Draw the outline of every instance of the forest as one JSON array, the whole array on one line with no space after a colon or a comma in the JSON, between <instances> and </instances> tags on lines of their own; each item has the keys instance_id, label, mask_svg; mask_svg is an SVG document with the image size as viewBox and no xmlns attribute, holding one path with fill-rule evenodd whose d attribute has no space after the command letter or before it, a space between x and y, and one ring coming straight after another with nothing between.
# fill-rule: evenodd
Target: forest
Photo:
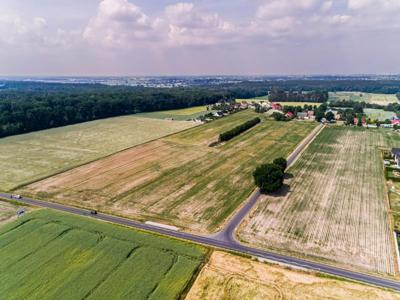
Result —
<instances>
[{"instance_id":1,"label":"forest","mask_svg":"<svg viewBox=\"0 0 400 300\"><path fill-rule=\"evenodd\" d=\"M294 101L323 102L327 100L328 91L353 91L383 93L400 93L400 81L387 80L281 80L244 81L237 83L215 84L169 88L158 88L122 86L112 86L97 84L72 84L0 80L0 137L8 136L104 118L146 112L185 108L200 105L207 105L222 101L230 101L238 98L242 99L263 96L268 93L282 101Z\"/></svg>"}]
</instances>

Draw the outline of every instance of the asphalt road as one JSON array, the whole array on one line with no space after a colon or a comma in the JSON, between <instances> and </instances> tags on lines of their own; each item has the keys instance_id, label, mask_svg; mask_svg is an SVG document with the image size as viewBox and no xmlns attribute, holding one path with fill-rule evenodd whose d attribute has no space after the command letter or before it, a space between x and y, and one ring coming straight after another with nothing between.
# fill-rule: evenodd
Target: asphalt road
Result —
<instances>
[{"instance_id":1,"label":"asphalt road","mask_svg":"<svg viewBox=\"0 0 400 300\"><path fill-rule=\"evenodd\" d=\"M365 274L343 269L294 257L266 251L250 247L240 244L234 240L230 241L223 241L210 237L200 236L183 232L170 230L155 226L146 224L123 218L100 213L96 215L91 215L89 210L66 206L59 204L41 201L29 198L13 199L10 194L0 193L0 197L5 199L14 200L23 203L48 208L105 221L155 233L192 242L222 249L246 254L252 256L261 258L293 266L325 273L332 275L343 277L373 285L392 289L400 292L400 282L388 279Z\"/></svg>"},{"instance_id":2,"label":"asphalt road","mask_svg":"<svg viewBox=\"0 0 400 300\"><path fill-rule=\"evenodd\" d=\"M227 224L224 229L217 233L208 236L217 240L227 242L236 242L235 235L235 231L242 221L250 212L253 207L257 202L260 195L259 189L257 187L247 200L245 204L232 218ZM310 133L296 148L289 156L287 159L287 168L293 165L298 157L302 152L309 144L321 131L325 126L321 124Z\"/></svg>"}]
</instances>

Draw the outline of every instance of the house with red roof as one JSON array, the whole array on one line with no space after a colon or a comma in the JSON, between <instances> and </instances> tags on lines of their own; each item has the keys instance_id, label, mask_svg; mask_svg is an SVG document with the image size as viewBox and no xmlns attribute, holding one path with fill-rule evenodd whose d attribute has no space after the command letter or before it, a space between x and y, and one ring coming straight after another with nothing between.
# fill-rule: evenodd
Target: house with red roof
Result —
<instances>
[{"instance_id":1,"label":"house with red roof","mask_svg":"<svg viewBox=\"0 0 400 300\"><path fill-rule=\"evenodd\" d=\"M289 111L290 112L288 112L284 115L288 118L293 118L294 116L294 114L293 113Z\"/></svg>"},{"instance_id":2,"label":"house with red roof","mask_svg":"<svg viewBox=\"0 0 400 300\"><path fill-rule=\"evenodd\" d=\"M282 110L283 109L281 104L277 103L272 103L271 105L272 109L277 110Z\"/></svg>"}]
</instances>

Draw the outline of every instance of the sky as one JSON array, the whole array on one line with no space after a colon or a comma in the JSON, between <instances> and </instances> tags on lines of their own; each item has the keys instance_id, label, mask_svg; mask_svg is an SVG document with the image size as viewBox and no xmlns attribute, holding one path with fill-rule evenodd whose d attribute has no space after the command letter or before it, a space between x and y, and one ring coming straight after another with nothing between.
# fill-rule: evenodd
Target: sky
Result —
<instances>
[{"instance_id":1,"label":"sky","mask_svg":"<svg viewBox=\"0 0 400 300\"><path fill-rule=\"evenodd\" d=\"M289 75L312 74L400 74L400 0L204 0L185 2L165 0L0 0L0 76L35 76L68 75L72 76L197 75Z\"/></svg>"}]
</instances>

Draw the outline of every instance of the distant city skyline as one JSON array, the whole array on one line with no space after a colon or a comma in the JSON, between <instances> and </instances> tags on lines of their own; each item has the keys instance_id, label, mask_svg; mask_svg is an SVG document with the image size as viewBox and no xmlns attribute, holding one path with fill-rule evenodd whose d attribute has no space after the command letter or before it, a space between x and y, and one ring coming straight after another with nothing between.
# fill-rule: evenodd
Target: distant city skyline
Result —
<instances>
[{"instance_id":1,"label":"distant city skyline","mask_svg":"<svg viewBox=\"0 0 400 300\"><path fill-rule=\"evenodd\" d=\"M0 0L0 76L104 76L243 75L372 74L400 74L400 43L398 39L400 32L400 0L229 0L215 1L207 0L184 2L165 0L90 0L84 1L68 0Z\"/></svg>"}]
</instances>

